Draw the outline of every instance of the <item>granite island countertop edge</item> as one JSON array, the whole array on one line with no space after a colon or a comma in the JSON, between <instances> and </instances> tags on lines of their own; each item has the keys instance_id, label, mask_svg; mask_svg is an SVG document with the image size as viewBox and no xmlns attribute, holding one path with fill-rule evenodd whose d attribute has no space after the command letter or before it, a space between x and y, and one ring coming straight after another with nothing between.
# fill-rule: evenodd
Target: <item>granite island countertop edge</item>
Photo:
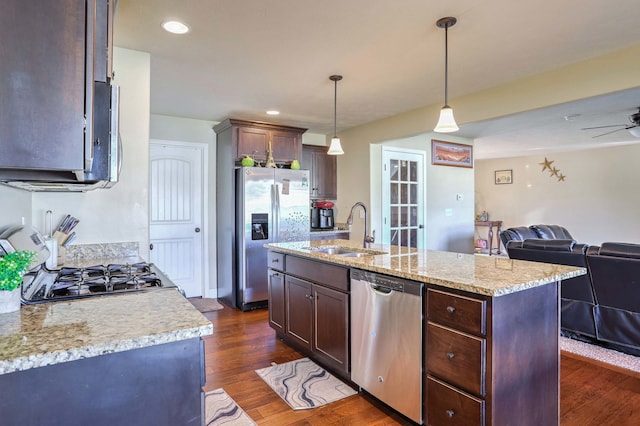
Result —
<instances>
[{"instance_id":1,"label":"granite island countertop edge","mask_svg":"<svg viewBox=\"0 0 640 426\"><path fill-rule=\"evenodd\" d=\"M487 296L497 297L525 290L558 281L586 274L586 268L517 260L499 257L416 249L380 244L373 244L367 249L362 248L361 243L350 240L303 241L284 243L269 243L264 246L275 251L291 254L311 259L418 281ZM370 253L385 252L385 254L373 254L362 257L344 257L322 253L315 250L320 246L333 246L351 248Z\"/></svg>"}]
</instances>

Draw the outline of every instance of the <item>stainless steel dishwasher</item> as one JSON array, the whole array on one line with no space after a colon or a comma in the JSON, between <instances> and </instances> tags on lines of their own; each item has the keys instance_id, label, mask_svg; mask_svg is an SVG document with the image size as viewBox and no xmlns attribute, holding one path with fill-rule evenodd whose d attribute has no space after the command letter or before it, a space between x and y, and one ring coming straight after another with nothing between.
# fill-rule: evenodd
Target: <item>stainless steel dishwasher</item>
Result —
<instances>
[{"instance_id":1,"label":"stainless steel dishwasher","mask_svg":"<svg viewBox=\"0 0 640 426\"><path fill-rule=\"evenodd\" d=\"M423 287L422 283L360 270L351 270L351 379L363 389L396 410L419 424L423 424L422 409L422 367L423 305L422 301Z\"/></svg>"}]
</instances>

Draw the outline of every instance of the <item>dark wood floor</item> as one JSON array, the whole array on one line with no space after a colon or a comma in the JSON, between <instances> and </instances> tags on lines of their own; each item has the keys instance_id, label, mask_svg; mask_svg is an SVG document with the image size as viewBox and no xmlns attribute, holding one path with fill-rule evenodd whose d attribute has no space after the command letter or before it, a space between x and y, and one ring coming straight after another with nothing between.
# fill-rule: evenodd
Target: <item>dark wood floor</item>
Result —
<instances>
[{"instance_id":1,"label":"dark wood floor","mask_svg":"<svg viewBox=\"0 0 640 426\"><path fill-rule=\"evenodd\" d=\"M301 354L276 339L273 330L268 326L266 309L244 312L226 307L224 309L203 314L214 324L214 335L205 337L206 369L206 391L222 388L260 425L403 425L411 423L368 396L360 394L316 409L294 411L273 392L257 375L253 370L269 366L272 362L281 363L301 358ZM630 373L572 355L562 354L561 361L561 426L640 425L640 374Z\"/></svg>"}]
</instances>

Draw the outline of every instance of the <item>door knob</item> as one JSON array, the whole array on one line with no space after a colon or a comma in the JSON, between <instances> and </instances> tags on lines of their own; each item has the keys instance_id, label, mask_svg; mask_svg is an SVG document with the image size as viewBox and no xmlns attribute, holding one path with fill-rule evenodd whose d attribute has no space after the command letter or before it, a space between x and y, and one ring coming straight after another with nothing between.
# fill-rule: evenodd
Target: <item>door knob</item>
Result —
<instances>
[{"instance_id":1,"label":"door knob","mask_svg":"<svg viewBox=\"0 0 640 426\"><path fill-rule=\"evenodd\" d=\"M150 244L149 248L151 249L149 250L153 250L154 247L153 244Z\"/></svg>"},{"instance_id":2,"label":"door knob","mask_svg":"<svg viewBox=\"0 0 640 426\"><path fill-rule=\"evenodd\" d=\"M200 232L200 228L198 227L196 227L195 230L196 233L199 233Z\"/></svg>"}]
</instances>

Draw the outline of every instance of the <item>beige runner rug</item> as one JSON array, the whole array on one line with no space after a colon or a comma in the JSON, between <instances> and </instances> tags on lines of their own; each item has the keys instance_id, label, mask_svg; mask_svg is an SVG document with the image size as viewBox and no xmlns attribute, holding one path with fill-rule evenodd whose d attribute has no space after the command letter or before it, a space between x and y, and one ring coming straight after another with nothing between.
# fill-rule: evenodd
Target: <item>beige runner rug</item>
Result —
<instances>
[{"instance_id":1,"label":"beige runner rug","mask_svg":"<svg viewBox=\"0 0 640 426\"><path fill-rule=\"evenodd\" d=\"M189 298L188 299L196 309L198 309L201 313L214 311L218 310L223 309L223 305L216 300L218 299L197 297Z\"/></svg>"}]
</instances>

